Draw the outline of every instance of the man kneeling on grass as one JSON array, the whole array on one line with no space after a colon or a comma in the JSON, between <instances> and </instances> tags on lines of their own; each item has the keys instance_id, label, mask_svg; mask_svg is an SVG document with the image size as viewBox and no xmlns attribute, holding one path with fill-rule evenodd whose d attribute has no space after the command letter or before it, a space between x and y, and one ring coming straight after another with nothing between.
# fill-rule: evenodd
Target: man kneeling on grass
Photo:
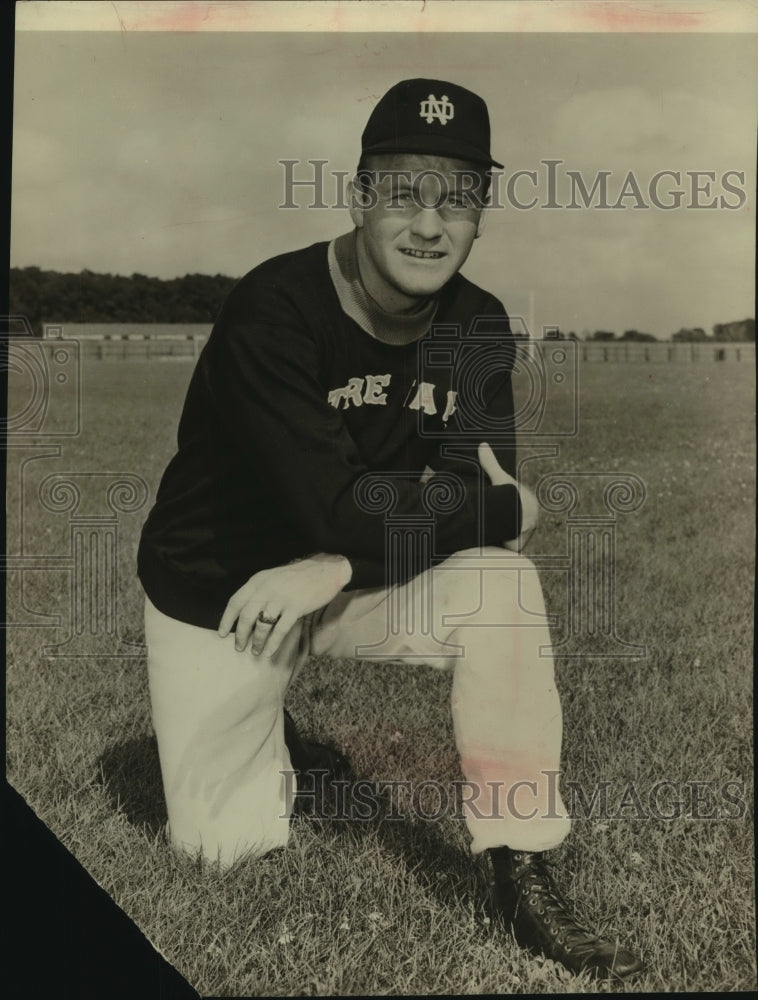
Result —
<instances>
[{"instance_id":1,"label":"man kneeling on grass","mask_svg":"<svg viewBox=\"0 0 758 1000\"><path fill-rule=\"evenodd\" d=\"M511 380L514 342L502 304L458 273L481 231L492 166L488 112L481 98L454 83L416 78L393 86L377 104L363 133L361 162L351 192L353 230L335 239L276 257L256 267L232 289L194 371L178 430L178 452L167 467L140 542L139 573L144 587L151 701L173 844L225 863L287 845L291 805L287 778L326 765L338 777L348 771L342 755L301 741L283 705L294 672L311 654L353 658L358 646L376 646L388 660L444 666L453 671L452 715L462 771L471 792L465 816L475 854L490 852L497 907L519 943L579 971L625 978L643 967L632 951L594 935L578 923L553 883L542 853L564 840L571 824L554 786L560 758L562 724L541 587L533 565L520 553L537 520L534 494L516 483ZM410 542L402 559L386 550L385 518L377 510L372 485L390 496ZM432 487L452 491L454 502L435 502ZM433 549L421 543L431 516L434 522Z\"/></svg>"}]
</instances>

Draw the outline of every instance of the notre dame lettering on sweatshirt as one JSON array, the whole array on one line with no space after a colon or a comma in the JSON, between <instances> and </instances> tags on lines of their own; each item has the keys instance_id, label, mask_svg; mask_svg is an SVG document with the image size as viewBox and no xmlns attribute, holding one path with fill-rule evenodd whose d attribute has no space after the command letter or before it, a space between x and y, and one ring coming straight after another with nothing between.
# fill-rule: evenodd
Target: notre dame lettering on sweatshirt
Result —
<instances>
[{"instance_id":1,"label":"notre dame lettering on sweatshirt","mask_svg":"<svg viewBox=\"0 0 758 1000\"><path fill-rule=\"evenodd\" d=\"M517 489L511 485L492 486L476 460L478 443L488 440L505 470L516 473L511 381L514 347L506 313L499 301L458 274L449 281L429 307L429 328L413 342L393 343L379 337L382 327L349 298L355 271L352 234L268 260L242 278L229 295L194 370L179 423L177 451L165 471L140 539L138 575L149 598L161 612L181 621L215 630L230 596L255 573L315 552L342 553L354 571L347 589L383 586L402 581L457 551L483 544L499 544L519 534L521 513ZM403 559L393 557L387 539L403 534ZM348 281L334 267L343 262Z\"/></svg>"}]
</instances>

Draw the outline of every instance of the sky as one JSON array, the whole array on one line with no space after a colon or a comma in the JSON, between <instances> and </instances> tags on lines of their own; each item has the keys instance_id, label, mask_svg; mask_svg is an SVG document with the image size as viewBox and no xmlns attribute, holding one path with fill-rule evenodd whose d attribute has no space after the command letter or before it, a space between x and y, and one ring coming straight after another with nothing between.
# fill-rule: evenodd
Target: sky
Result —
<instances>
[{"instance_id":1,"label":"sky","mask_svg":"<svg viewBox=\"0 0 758 1000\"><path fill-rule=\"evenodd\" d=\"M754 316L756 112L758 92L758 34L554 33L326 32L20 31L16 34L11 255L13 266L172 277L193 272L239 276L270 256L344 233L352 226L345 208L308 209L309 191L296 192L297 208L284 209L284 159L298 160L297 179L310 176L307 160L326 159L324 198L334 203L339 189L330 172L355 169L365 120L381 95L398 80L419 76L453 81L478 92L490 107L493 155L504 164L495 206L463 272L491 291L537 335L545 324L576 331L639 329L664 339L683 326L703 326ZM579 172L588 189L600 171L607 172L608 204L636 182L642 201L632 192L616 209L571 208L568 171ZM661 171L679 171L681 183L664 174L658 198L671 204L671 189L684 190L679 207L664 211L650 202L650 180ZM513 191L522 204L537 196L534 208L518 209L508 199L506 184L519 171L537 171L536 184L522 174ZM555 161L555 208L548 208L547 160ZM699 195L687 171L713 171L716 180L701 179Z\"/></svg>"}]
</instances>

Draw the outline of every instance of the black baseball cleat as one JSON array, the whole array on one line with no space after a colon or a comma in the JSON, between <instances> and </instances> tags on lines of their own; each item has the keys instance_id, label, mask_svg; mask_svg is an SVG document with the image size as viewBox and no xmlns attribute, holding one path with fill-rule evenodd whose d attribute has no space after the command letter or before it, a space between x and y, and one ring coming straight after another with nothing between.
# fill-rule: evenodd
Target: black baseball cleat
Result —
<instances>
[{"instance_id":1,"label":"black baseball cleat","mask_svg":"<svg viewBox=\"0 0 758 1000\"><path fill-rule=\"evenodd\" d=\"M575 974L587 972L599 979L624 979L643 971L643 963L633 952L613 942L600 939L577 921L555 885L543 854L518 851L504 847L490 850L494 874L493 902L497 913L512 931L517 943L531 952L540 954L563 965Z\"/></svg>"},{"instance_id":2,"label":"black baseball cleat","mask_svg":"<svg viewBox=\"0 0 758 1000\"><path fill-rule=\"evenodd\" d=\"M284 713L285 741L296 776L297 786L294 805L295 813L299 815L316 815L327 812L327 802L333 789L333 782L352 782L356 777L348 758L339 751L324 744L301 739L290 713L285 708Z\"/></svg>"}]
</instances>

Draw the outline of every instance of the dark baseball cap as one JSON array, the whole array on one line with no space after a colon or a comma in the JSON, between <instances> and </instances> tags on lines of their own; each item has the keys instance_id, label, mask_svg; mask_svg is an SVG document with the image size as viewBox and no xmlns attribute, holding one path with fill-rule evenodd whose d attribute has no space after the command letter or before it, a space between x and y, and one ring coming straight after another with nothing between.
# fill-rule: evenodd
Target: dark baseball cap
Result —
<instances>
[{"instance_id":1,"label":"dark baseball cap","mask_svg":"<svg viewBox=\"0 0 758 1000\"><path fill-rule=\"evenodd\" d=\"M430 154L460 159L489 166L504 167L490 155L490 126L487 106L482 98L465 88L446 81L419 78L402 81L385 93L372 112L362 135L362 154L387 153L407 153Z\"/></svg>"}]
</instances>

